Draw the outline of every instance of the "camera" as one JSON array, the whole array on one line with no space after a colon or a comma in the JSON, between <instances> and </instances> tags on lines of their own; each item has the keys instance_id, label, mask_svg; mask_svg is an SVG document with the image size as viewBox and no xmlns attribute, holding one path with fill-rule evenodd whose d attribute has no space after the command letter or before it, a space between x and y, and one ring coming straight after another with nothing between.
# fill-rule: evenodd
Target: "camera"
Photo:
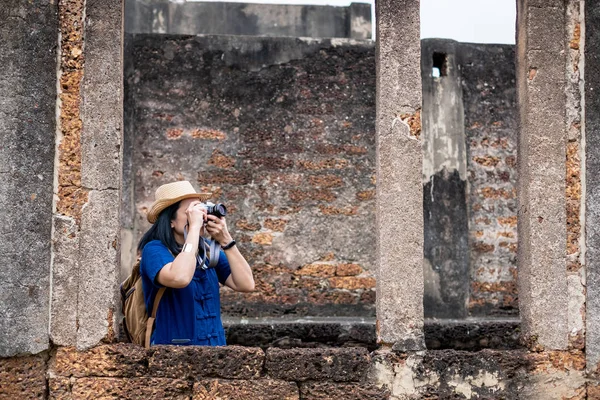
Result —
<instances>
[{"instance_id":1,"label":"camera","mask_svg":"<svg viewBox=\"0 0 600 400\"><path fill-rule=\"evenodd\" d=\"M209 202L203 204L206 209L208 215L213 215L219 218L226 216L227 210L225 205L221 203L214 204Z\"/></svg>"}]
</instances>

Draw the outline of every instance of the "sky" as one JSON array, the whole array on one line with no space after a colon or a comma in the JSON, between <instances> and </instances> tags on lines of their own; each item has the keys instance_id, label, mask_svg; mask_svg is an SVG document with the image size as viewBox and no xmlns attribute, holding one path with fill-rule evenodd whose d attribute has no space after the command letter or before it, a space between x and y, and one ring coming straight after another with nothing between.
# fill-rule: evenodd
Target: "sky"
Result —
<instances>
[{"instance_id":1,"label":"sky","mask_svg":"<svg viewBox=\"0 0 600 400\"><path fill-rule=\"evenodd\" d=\"M516 0L421 0L421 38L447 38L465 42L515 44ZM235 2L242 2L272 4L310 4L344 6L350 4L351 0L231 0ZM354 0L360 2L373 4L374 0ZM226 0L186 0L190 1L228 1ZM176 2L182 2L185 0L170 0Z\"/></svg>"}]
</instances>

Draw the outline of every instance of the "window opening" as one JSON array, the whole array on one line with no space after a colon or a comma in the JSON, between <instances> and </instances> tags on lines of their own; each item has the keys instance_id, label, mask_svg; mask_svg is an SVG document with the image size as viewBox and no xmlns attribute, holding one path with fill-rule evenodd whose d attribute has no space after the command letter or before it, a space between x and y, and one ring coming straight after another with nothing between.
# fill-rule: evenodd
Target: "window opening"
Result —
<instances>
[{"instance_id":1,"label":"window opening","mask_svg":"<svg viewBox=\"0 0 600 400\"><path fill-rule=\"evenodd\" d=\"M432 76L437 78L438 77L442 77L447 76L447 56L445 53L433 52L433 63Z\"/></svg>"}]
</instances>

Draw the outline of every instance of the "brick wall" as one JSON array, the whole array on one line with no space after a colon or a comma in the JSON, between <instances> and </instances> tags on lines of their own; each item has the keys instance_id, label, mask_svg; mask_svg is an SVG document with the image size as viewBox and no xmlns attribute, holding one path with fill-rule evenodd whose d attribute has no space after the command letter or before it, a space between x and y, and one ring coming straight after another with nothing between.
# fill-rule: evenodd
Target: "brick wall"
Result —
<instances>
[{"instance_id":1,"label":"brick wall","mask_svg":"<svg viewBox=\"0 0 600 400\"><path fill-rule=\"evenodd\" d=\"M124 345L99 347L87 352L78 352L68 348L60 348L50 364L49 390L51 399L63 399L97 397L136 399L140 398L199 399L300 399L340 398L353 399L385 399L387 390L378 388L366 381L371 355L364 349L270 349L266 353L259 348L248 348L233 346L216 348L204 347L158 347L148 351L136 346Z\"/></svg>"},{"instance_id":2,"label":"brick wall","mask_svg":"<svg viewBox=\"0 0 600 400\"><path fill-rule=\"evenodd\" d=\"M470 313L476 315L502 315L518 313L518 301L516 281L517 274L516 265L517 235L516 187L517 175L516 163L517 141L517 121L515 71L514 64L515 57L514 46L506 45L487 45L461 44L460 60L463 79L463 96L465 119L465 132L467 140L467 152L469 224L469 233L471 272L471 294L469 304Z\"/></svg>"},{"instance_id":3,"label":"brick wall","mask_svg":"<svg viewBox=\"0 0 600 400\"><path fill-rule=\"evenodd\" d=\"M243 253L253 266L258 291L245 295L224 291L222 300L224 313L248 315L268 314L351 315L374 315L374 214L375 178L374 113L375 77L374 44L290 39L146 36L134 36L132 46L134 65L127 77L128 105L134 119L133 160L135 180L136 238L148 227L144 215L153 198L155 188L164 183L179 179L191 180L198 188L214 193L213 201L225 202L230 212L228 224Z\"/></svg>"},{"instance_id":4,"label":"brick wall","mask_svg":"<svg viewBox=\"0 0 600 400\"><path fill-rule=\"evenodd\" d=\"M148 226L144 215L158 185L178 179L186 179L215 194L214 199L226 203L231 213L227 223L254 269L258 290L250 295L223 291L223 312L233 315L374 315L375 197L375 53L373 43L323 40L301 40L288 38L192 37L160 35L135 35L126 39L126 132L125 165L132 163L131 215L124 225L134 229L134 244ZM471 291L470 311L475 314L508 314L516 312L515 258L516 243L515 180L514 52L511 46L457 44L457 57L462 69L468 161L470 270Z\"/></svg>"},{"instance_id":5,"label":"brick wall","mask_svg":"<svg viewBox=\"0 0 600 400\"><path fill-rule=\"evenodd\" d=\"M370 353L362 348L320 349L267 349L238 347L158 346L147 350L135 345L118 344L101 346L82 352L63 347L41 356L0 359L0 399L38 398L64 400L87 398L152 399L251 399L266 400L297 399L309 400L316 399L373 400L395 398L514 398L575 399L596 398L599 389L593 385L586 387L584 355L578 351L528 352L524 350L467 352L451 350L422 352L418 354L402 354L381 350Z\"/></svg>"}]
</instances>

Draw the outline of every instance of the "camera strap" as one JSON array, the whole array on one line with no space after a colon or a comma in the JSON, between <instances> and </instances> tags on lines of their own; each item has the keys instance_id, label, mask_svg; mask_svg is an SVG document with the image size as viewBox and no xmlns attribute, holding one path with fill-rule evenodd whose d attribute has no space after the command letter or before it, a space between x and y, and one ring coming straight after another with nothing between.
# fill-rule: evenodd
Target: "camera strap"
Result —
<instances>
[{"instance_id":1,"label":"camera strap","mask_svg":"<svg viewBox=\"0 0 600 400\"><path fill-rule=\"evenodd\" d=\"M215 240L210 240L210 245L206 243L205 239L201 235L199 238L199 246L203 249L201 257L198 253L196 256L197 261L201 268L205 270L211 268L215 268L218 262L221 248L220 244ZM184 241L187 241L188 229L187 224L184 228ZM208 265L205 263L208 257Z\"/></svg>"},{"instance_id":2,"label":"camera strap","mask_svg":"<svg viewBox=\"0 0 600 400\"><path fill-rule=\"evenodd\" d=\"M209 261L208 268L215 268L218 262L221 248L220 244L215 240L211 240L210 245L209 251L210 257ZM204 257L206 257L206 250L204 253Z\"/></svg>"}]
</instances>

